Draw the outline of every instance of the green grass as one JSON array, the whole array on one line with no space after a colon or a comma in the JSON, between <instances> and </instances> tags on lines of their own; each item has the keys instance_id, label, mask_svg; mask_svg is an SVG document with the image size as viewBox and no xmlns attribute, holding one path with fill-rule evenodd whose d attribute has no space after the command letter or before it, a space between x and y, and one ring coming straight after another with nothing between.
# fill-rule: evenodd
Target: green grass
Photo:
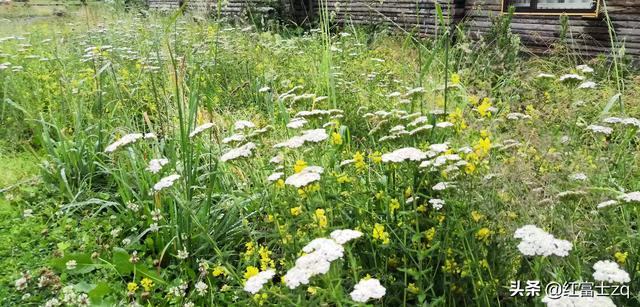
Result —
<instances>
[{"instance_id":1,"label":"green grass","mask_svg":"<svg viewBox=\"0 0 640 307\"><path fill-rule=\"evenodd\" d=\"M17 36L0 42L0 63L10 62L9 68L0 71L0 112L2 149L0 184L15 187L0 197L2 264L8 273L0 281L2 305L35 304L85 293L93 304L195 305L354 305L351 293L359 280L377 278L387 293L369 304L397 306L541 306L543 297L510 297L508 289L512 281L540 280L543 285L550 282L593 281L593 264L600 260L616 261L629 275L630 298L612 298L618 306L637 306L640 270L637 202L622 203L599 210L596 204L639 189L638 126L602 123L608 116L631 117L640 113L640 78L621 61L612 64L604 58L582 59L558 51L545 58L521 53L518 38L509 32L509 16L498 21L488 37L475 42L460 28L454 44L448 34L426 39L385 30L373 32L353 26L338 27L326 13L316 31L278 26L276 31L170 14L138 16L107 6L97 6L60 19L42 20L18 29L18 20L0 28L0 37ZM326 273L311 277L309 284L290 289L284 278L308 243L339 229L356 229L363 236L343 245L344 253ZM530 223L573 245L567 257L522 255L514 231ZM382 163L381 156L407 146L424 153L446 145L433 163L449 158L443 166L419 167L420 162ZM327 138L290 149L273 147L306 129L321 129ZM298 188L284 182L309 165L324 168L317 181ZM277 274L255 295L242 290L248 277L271 268ZM303 129L286 128L299 111L325 110L324 114L309 117ZM559 75L577 73L597 83L596 89L578 89L579 81L558 81ZM154 133L155 137L137 140L110 152L108 146L134 133ZM229 153L250 141L257 147L227 161ZM444 123L452 126L427 128L413 135L394 131ZM163 158L169 161L155 174L148 170L150 160ZM26 270L33 276L22 291L13 285ZM161 190L153 186L174 173L181 177ZM586 128L595 124L613 127L609 136ZM251 120L257 127L235 130L237 120ZM243 133L243 142L222 142L236 133ZM192 137L195 127L207 123L214 126ZM53 285L37 287L39 277L54 280ZM586 63L595 70L586 74L575 66ZM417 116L426 116L425 123L409 126ZM276 155L282 155L281 168L269 160ZM428 200L445 200L439 211ZM283 172L281 180L266 180L276 172ZM550 79L535 77L540 73L556 74ZM33 217L23 217L24 209L33 209ZM455 186L443 190L436 188L447 182ZM33 158L25 148L31 148L39 158ZM585 180L570 179L584 173Z\"/></svg>"}]
</instances>

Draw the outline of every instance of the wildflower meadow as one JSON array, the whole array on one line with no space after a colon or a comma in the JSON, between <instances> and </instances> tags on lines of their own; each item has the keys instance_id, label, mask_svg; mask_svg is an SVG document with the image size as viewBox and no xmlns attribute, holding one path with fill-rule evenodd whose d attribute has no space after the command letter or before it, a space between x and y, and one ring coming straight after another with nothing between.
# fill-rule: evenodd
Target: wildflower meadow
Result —
<instances>
[{"instance_id":1,"label":"wildflower meadow","mask_svg":"<svg viewBox=\"0 0 640 307\"><path fill-rule=\"evenodd\" d=\"M308 27L195 16L189 13L128 10L113 4L101 3L71 9L65 15L48 18L0 17L0 244L0 306L640 306L640 237L638 226L640 215L640 78L631 61L623 56L586 57L560 44L545 56L529 53L508 27L508 16L501 17L487 36L476 38L462 24L425 38L414 32L335 23L327 14Z\"/></svg>"}]
</instances>

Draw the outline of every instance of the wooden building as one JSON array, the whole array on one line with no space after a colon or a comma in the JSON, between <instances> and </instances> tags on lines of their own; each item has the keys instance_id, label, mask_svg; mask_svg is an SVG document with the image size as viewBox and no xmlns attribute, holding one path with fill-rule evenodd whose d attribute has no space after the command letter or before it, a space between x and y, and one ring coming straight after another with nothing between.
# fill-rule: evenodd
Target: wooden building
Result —
<instances>
[{"instance_id":1,"label":"wooden building","mask_svg":"<svg viewBox=\"0 0 640 307\"><path fill-rule=\"evenodd\" d=\"M472 33L485 34L491 27L494 19L507 11L510 6L515 6L515 14L512 20L511 28L513 32L519 34L523 43L538 52L544 52L565 33L565 38L572 48L581 54L593 55L610 50L611 41L605 15L607 11L616 34L616 43L624 43L626 54L636 58L640 57L640 0L358 0L350 1L328 0L227 0L221 11L225 16L246 16L248 10L267 12L277 4L279 10L285 9L292 19L300 22L313 19L321 7L327 8L335 17L337 22L360 24L383 24L392 27L410 30L417 30L426 35L432 34L436 29L436 1L441 5L445 18L449 24L465 23ZM189 0L187 7L203 12L214 12L217 7L217 0ZM181 0L149 0L150 8L169 9L178 7ZM568 27L562 28L561 15L566 15Z\"/></svg>"}]
</instances>

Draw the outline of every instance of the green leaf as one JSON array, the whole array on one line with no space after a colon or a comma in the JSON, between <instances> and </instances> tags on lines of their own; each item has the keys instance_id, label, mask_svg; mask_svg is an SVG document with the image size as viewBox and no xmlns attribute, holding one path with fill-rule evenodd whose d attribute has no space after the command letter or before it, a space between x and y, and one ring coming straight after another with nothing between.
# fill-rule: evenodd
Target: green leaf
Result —
<instances>
[{"instance_id":1,"label":"green leaf","mask_svg":"<svg viewBox=\"0 0 640 307\"><path fill-rule=\"evenodd\" d=\"M112 290L107 282L100 282L90 291L87 293L92 303L92 305L94 304L98 304L102 299L105 295L109 294Z\"/></svg>"},{"instance_id":2,"label":"green leaf","mask_svg":"<svg viewBox=\"0 0 640 307\"><path fill-rule=\"evenodd\" d=\"M74 285L74 289L79 292L88 293L95 288L96 288L96 285L94 284L90 284L84 281L82 281Z\"/></svg>"},{"instance_id":3,"label":"green leaf","mask_svg":"<svg viewBox=\"0 0 640 307\"><path fill-rule=\"evenodd\" d=\"M613 107L616 102L620 100L621 96L622 96L621 93L616 93L615 95L611 97L604 109L603 108L602 114L607 114Z\"/></svg>"},{"instance_id":4,"label":"green leaf","mask_svg":"<svg viewBox=\"0 0 640 307\"><path fill-rule=\"evenodd\" d=\"M126 250L116 247L113 251L112 264L121 275L129 274L133 271L134 265L129 261L130 257Z\"/></svg>"}]
</instances>

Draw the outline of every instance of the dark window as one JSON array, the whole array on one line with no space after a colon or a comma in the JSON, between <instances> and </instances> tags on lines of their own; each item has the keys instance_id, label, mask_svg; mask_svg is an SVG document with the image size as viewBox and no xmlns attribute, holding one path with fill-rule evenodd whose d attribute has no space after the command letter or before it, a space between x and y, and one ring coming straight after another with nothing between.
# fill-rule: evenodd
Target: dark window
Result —
<instances>
[{"instance_id":1,"label":"dark window","mask_svg":"<svg viewBox=\"0 0 640 307\"><path fill-rule=\"evenodd\" d=\"M597 14L598 0L503 0L503 12L506 12L510 6L515 6L515 13L544 14L562 14L585 15L593 15Z\"/></svg>"}]
</instances>

